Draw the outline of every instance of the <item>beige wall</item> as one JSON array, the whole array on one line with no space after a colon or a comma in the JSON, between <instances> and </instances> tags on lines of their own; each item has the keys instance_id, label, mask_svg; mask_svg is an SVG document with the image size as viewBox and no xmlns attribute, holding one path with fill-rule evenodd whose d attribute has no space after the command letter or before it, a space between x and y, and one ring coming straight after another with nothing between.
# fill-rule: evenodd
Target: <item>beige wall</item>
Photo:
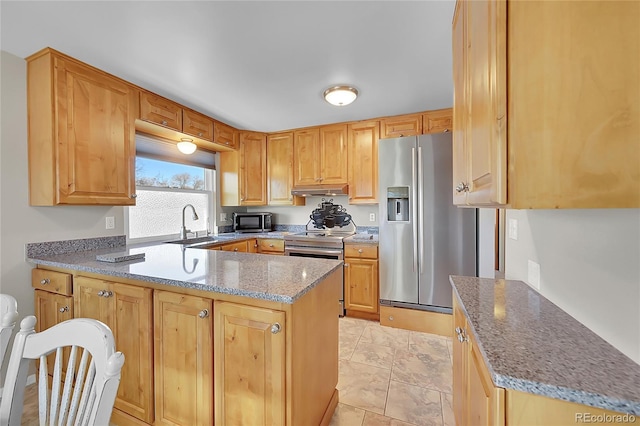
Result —
<instances>
[{"instance_id":1,"label":"beige wall","mask_svg":"<svg viewBox=\"0 0 640 426\"><path fill-rule=\"evenodd\" d=\"M20 317L33 314L33 292L30 286L30 271L32 266L25 261L24 247L27 242L34 242L124 234L122 207L72 206L40 207L30 207L28 201L27 125L26 84L26 62L22 59L2 50L0 61L1 69L0 146L0 290L17 298ZM115 216L117 227L113 230L105 230L105 216Z\"/></svg>"},{"instance_id":2,"label":"beige wall","mask_svg":"<svg viewBox=\"0 0 640 426\"><path fill-rule=\"evenodd\" d=\"M540 291L543 295L632 359L640 364L640 209L595 209L590 210L507 210L507 219L516 219L518 223L518 241L506 238L506 278L527 281L529 259L540 264Z\"/></svg>"}]
</instances>

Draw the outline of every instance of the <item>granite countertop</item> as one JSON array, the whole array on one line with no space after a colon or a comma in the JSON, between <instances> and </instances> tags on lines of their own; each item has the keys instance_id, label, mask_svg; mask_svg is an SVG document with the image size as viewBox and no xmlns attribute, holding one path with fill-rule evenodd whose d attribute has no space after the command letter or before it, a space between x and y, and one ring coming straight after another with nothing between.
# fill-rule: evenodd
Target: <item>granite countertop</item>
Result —
<instances>
[{"instance_id":1,"label":"granite countertop","mask_svg":"<svg viewBox=\"0 0 640 426\"><path fill-rule=\"evenodd\" d=\"M378 245L379 241L379 235L377 234L362 233L358 233L348 237L344 238L343 242L346 244L365 244Z\"/></svg>"},{"instance_id":2,"label":"granite countertop","mask_svg":"<svg viewBox=\"0 0 640 426\"><path fill-rule=\"evenodd\" d=\"M469 322L496 386L631 414L640 415L640 366L568 314L521 281L499 280L470 277L452 276L450 280Z\"/></svg>"},{"instance_id":3,"label":"granite countertop","mask_svg":"<svg viewBox=\"0 0 640 426\"><path fill-rule=\"evenodd\" d=\"M91 239L67 242L37 243L27 245L27 261L39 265L57 267L173 286L249 297L291 304L333 272L342 267L342 261L219 251L185 247L179 244L155 243L124 246L124 238L117 240L108 237L94 240L104 240L95 245ZM132 254L145 253L145 259L113 263L97 261L95 256L112 253ZM237 240L256 237L255 235L241 234ZM268 238L277 237L269 234Z\"/></svg>"}]
</instances>

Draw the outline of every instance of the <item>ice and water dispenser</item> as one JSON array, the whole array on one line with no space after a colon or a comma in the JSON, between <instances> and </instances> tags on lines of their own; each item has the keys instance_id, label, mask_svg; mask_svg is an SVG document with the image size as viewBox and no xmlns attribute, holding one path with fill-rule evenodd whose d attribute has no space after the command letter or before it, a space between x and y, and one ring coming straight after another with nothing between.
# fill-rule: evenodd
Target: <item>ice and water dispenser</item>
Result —
<instances>
[{"instance_id":1,"label":"ice and water dispenser","mask_svg":"<svg viewBox=\"0 0 640 426\"><path fill-rule=\"evenodd\" d=\"M387 220L390 222L409 222L409 186L404 186L402 187L387 187Z\"/></svg>"}]
</instances>

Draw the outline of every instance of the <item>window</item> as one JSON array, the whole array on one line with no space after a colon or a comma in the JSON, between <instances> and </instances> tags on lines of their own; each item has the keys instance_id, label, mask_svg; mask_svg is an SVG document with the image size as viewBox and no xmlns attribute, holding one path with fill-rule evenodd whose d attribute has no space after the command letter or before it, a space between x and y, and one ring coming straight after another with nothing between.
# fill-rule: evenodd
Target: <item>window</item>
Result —
<instances>
[{"instance_id":1,"label":"window","mask_svg":"<svg viewBox=\"0 0 640 426\"><path fill-rule=\"evenodd\" d=\"M146 139L141 142L137 134L136 181L136 205L126 209L125 217L129 240L135 242L178 238L182 223L182 210L188 204L193 205L199 218L193 221L193 214L190 208L185 213L185 225L187 229L204 234L211 226L210 219L215 211L214 200L214 153L204 153L211 156L207 162L189 161L175 150L175 144L169 152L160 142ZM164 155L155 155L149 152L149 145L156 151L165 149ZM175 160L194 164L181 164ZM202 164L211 164L207 168Z\"/></svg>"}]
</instances>

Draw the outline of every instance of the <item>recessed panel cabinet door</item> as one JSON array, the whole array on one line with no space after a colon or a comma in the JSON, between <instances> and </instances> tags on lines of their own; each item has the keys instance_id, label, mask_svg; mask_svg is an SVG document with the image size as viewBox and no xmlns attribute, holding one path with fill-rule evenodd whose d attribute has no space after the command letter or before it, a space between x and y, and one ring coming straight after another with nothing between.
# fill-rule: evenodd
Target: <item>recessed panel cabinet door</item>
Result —
<instances>
[{"instance_id":1,"label":"recessed panel cabinet door","mask_svg":"<svg viewBox=\"0 0 640 426\"><path fill-rule=\"evenodd\" d=\"M303 186L316 185L321 183L321 177L319 155L320 157L319 138L319 129L313 128L294 132L294 186Z\"/></svg>"},{"instance_id":2,"label":"recessed panel cabinet door","mask_svg":"<svg viewBox=\"0 0 640 426\"><path fill-rule=\"evenodd\" d=\"M104 74L64 59L54 58L57 123L56 128L59 154L58 161L58 204L88 204L133 205L135 185L134 181L136 92L134 88Z\"/></svg>"},{"instance_id":3,"label":"recessed panel cabinet door","mask_svg":"<svg viewBox=\"0 0 640 426\"><path fill-rule=\"evenodd\" d=\"M291 193L291 189L293 185L293 132L289 132L281 134L269 135L267 139L267 181L268 205L293 205L293 197Z\"/></svg>"},{"instance_id":4,"label":"recessed panel cabinet door","mask_svg":"<svg viewBox=\"0 0 640 426\"><path fill-rule=\"evenodd\" d=\"M213 319L211 315L213 302L208 299L163 291L154 291L154 312L155 392L156 424L177 425L213 425L213 352L212 331Z\"/></svg>"},{"instance_id":5,"label":"recessed panel cabinet door","mask_svg":"<svg viewBox=\"0 0 640 426\"><path fill-rule=\"evenodd\" d=\"M34 294L36 322L36 331L40 332L62 322L73 318L73 297L62 295L40 290L36 290ZM48 372L51 376L54 370L55 354L54 352L47 357ZM68 361L69 349L65 347L63 362L63 369L65 372Z\"/></svg>"},{"instance_id":6,"label":"recessed panel cabinet door","mask_svg":"<svg viewBox=\"0 0 640 426\"><path fill-rule=\"evenodd\" d=\"M378 260L350 258L345 258L344 269L345 303L345 309L374 313L379 313L378 278Z\"/></svg>"},{"instance_id":7,"label":"recessed panel cabinet door","mask_svg":"<svg viewBox=\"0 0 640 426\"><path fill-rule=\"evenodd\" d=\"M265 134L253 132L240 132L240 205L247 206L262 206L267 204L266 187L266 138Z\"/></svg>"},{"instance_id":8,"label":"recessed panel cabinet door","mask_svg":"<svg viewBox=\"0 0 640 426\"><path fill-rule=\"evenodd\" d=\"M349 204L372 204L378 202L378 155L379 121L369 121L367 122L354 123L348 125L348 155L350 159L349 164L348 178L349 188ZM389 165L383 164L383 168Z\"/></svg>"},{"instance_id":9,"label":"recessed panel cabinet door","mask_svg":"<svg viewBox=\"0 0 640 426\"><path fill-rule=\"evenodd\" d=\"M215 354L215 425L281 425L285 423L285 312L215 301Z\"/></svg>"},{"instance_id":10,"label":"recessed panel cabinet door","mask_svg":"<svg viewBox=\"0 0 640 426\"><path fill-rule=\"evenodd\" d=\"M347 141L347 125L334 125L332 126L324 126L320 127L321 167L321 184L344 184L348 182Z\"/></svg>"}]
</instances>

